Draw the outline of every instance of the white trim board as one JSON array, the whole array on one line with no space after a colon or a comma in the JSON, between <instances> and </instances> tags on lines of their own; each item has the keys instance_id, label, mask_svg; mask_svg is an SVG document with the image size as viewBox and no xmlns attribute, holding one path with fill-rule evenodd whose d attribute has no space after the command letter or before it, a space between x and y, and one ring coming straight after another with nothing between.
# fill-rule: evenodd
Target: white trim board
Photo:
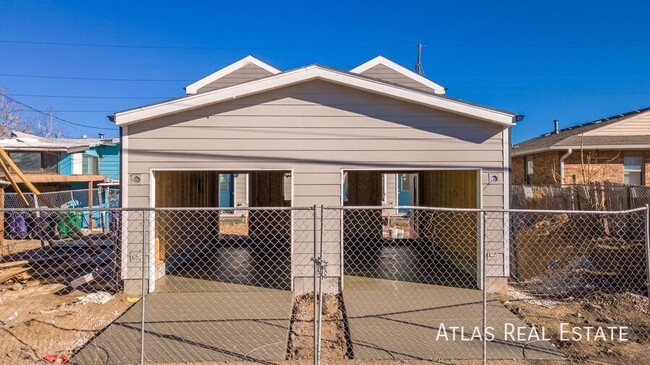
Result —
<instances>
[{"instance_id":1,"label":"white trim board","mask_svg":"<svg viewBox=\"0 0 650 365\"><path fill-rule=\"evenodd\" d=\"M208 92L116 113L114 118L117 125L124 126L159 117L196 109L204 106L211 105L276 89L313 80L323 80L357 89L374 93L417 104L506 126L514 126L517 118L515 114L475 105L441 96L413 90L351 74L314 65L261 79Z\"/></svg>"},{"instance_id":2,"label":"white trim board","mask_svg":"<svg viewBox=\"0 0 650 365\"><path fill-rule=\"evenodd\" d=\"M215 72L185 87L185 90L188 95L196 94L198 90L221 78L234 72L248 65L254 65L274 75L280 73L281 71L274 67L258 59L251 55L246 57Z\"/></svg>"},{"instance_id":3,"label":"white trim board","mask_svg":"<svg viewBox=\"0 0 650 365\"><path fill-rule=\"evenodd\" d=\"M446 90L443 86L432 81L388 59L382 56L378 56L358 66L350 71L351 73L360 74L378 65L383 65L408 78L433 90L437 94L445 94Z\"/></svg>"}]
</instances>

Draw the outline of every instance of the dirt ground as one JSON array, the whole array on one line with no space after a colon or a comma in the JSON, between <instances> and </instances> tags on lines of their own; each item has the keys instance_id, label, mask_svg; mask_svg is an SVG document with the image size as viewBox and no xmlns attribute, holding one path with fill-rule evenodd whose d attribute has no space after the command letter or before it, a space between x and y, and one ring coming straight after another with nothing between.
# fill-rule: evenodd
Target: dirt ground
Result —
<instances>
[{"instance_id":1,"label":"dirt ground","mask_svg":"<svg viewBox=\"0 0 650 365\"><path fill-rule=\"evenodd\" d=\"M570 298L562 302L530 297L515 290L510 290L507 298L503 298L505 306L529 324L533 324L538 328L544 327L552 341L569 359L576 362L618 364L650 364L650 318L648 298L644 296L630 293L607 293L597 292L581 298ZM629 328L626 342L603 340L560 341L560 323L568 323L567 327L620 327L625 326Z\"/></svg>"},{"instance_id":2,"label":"dirt ground","mask_svg":"<svg viewBox=\"0 0 650 365\"><path fill-rule=\"evenodd\" d=\"M483 363L479 360L465 360L461 361L451 360L444 360L444 359L432 361L412 360L377 360L369 361L347 360L329 360L323 359L320 364L335 365L424 365L428 364L455 365L480 365ZM491 360L487 362L491 365L564 365L569 363L566 361L536 360ZM309 365L313 364L313 360L286 360L288 361L270 362L265 362L264 365ZM251 362L229 362L225 363L221 362L202 362L194 364L209 365L251 365ZM163 365L186 365L186 363L167 363Z\"/></svg>"},{"instance_id":3,"label":"dirt ground","mask_svg":"<svg viewBox=\"0 0 650 365\"><path fill-rule=\"evenodd\" d=\"M323 294L323 303L321 359L323 363L330 363L335 364L347 360L348 349L345 334L345 329L342 309L340 306L340 299L337 295L329 294ZM292 360L306 360L313 359L313 344L314 340L313 333L314 329L313 294L308 294L295 298L289 342L289 349L288 358Z\"/></svg>"},{"instance_id":4,"label":"dirt ground","mask_svg":"<svg viewBox=\"0 0 650 365\"><path fill-rule=\"evenodd\" d=\"M104 304L88 303L84 304L77 299L86 293L75 291L66 294L60 293L65 287L60 284L50 284L34 281L22 286L4 286L0 288L0 364L45 364L43 357L47 355L63 355L69 358L76 350L81 348L97 333L126 311L131 305L122 294L118 294Z\"/></svg>"},{"instance_id":5,"label":"dirt ground","mask_svg":"<svg viewBox=\"0 0 650 365\"><path fill-rule=\"evenodd\" d=\"M221 216L219 219L219 226L220 234L224 235L243 236L248 236L248 223L246 217L227 217Z\"/></svg>"}]
</instances>

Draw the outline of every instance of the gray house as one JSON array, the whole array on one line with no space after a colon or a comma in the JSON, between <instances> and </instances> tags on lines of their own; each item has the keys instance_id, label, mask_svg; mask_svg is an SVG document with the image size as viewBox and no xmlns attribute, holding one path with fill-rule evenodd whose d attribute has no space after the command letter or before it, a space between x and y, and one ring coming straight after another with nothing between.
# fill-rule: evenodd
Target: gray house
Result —
<instances>
[{"instance_id":1,"label":"gray house","mask_svg":"<svg viewBox=\"0 0 650 365\"><path fill-rule=\"evenodd\" d=\"M444 87L383 57L377 57L349 71L314 65L282 72L250 55L188 86L184 97L116 113L113 119L121 129L123 151L122 168L122 206L130 208L168 207L217 207L220 195L211 187L221 174L237 174L243 183L238 194L251 207L372 206L400 206L397 180L402 179L402 190L409 192L408 204L433 207L508 209L510 128L521 118L515 114L446 97ZM290 241L290 287L297 292L311 291L312 274L310 222L295 215L287 216L287 236ZM493 283L504 283L509 271L505 219L488 224L490 256L486 266ZM341 240L345 238L345 223L325 231L324 250L328 264L328 291L340 290L344 269ZM150 272L160 279L167 271L171 261L164 253L184 244L163 235L163 225L157 216L150 224ZM125 235L123 253L123 275L129 292L129 280L140 278L138 260L132 260L142 248L128 241L138 242L138 229ZM467 254L468 271L476 270L476 249ZM439 244L449 250L456 250L452 237ZM471 237L474 243L478 232L475 225ZM156 284L153 280L148 290L155 290Z\"/></svg>"}]
</instances>

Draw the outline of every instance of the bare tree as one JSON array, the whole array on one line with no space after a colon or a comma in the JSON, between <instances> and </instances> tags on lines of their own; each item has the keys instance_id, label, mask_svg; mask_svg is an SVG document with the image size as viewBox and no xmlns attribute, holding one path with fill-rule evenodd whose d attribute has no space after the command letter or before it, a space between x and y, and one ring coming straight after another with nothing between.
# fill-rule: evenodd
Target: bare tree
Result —
<instances>
[{"instance_id":1,"label":"bare tree","mask_svg":"<svg viewBox=\"0 0 650 365\"><path fill-rule=\"evenodd\" d=\"M0 88L0 138L6 138L11 136L11 132L14 131L26 132L28 133L32 131L32 125L24 118L25 110L22 106L16 103L11 99L6 96L6 91Z\"/></svg>"},{"instance_id":2,"label":"bare tree","mask_svg":"<svg viewBox=\"0 0 650 365\"><path fill-rule=\"evenodd\" d=\"M54 122L54 112L51 108L44 112L31 110L16 102L6 94L6 90L0 89L0 138L7 138L11 136L11 132L15 131L34 134L40 136L50 138L59 138L64 135L65 130L57 126Z\"/></svg>"},{"instance_id":3,"label":"bare tree","mask_svg":"<svg viewBox=\"0 0 650 365\"><path fill-rule=\"evenodd\" d=\"M580 135L580 150L579 148L580 157L578 173L579 173L578 179L575 183L588 185L590 184L604 182L612 167L611 163L615 161L619 158L621 153L620 151L614 156L610 158L604 157L600 155L598 150L586 150L584 147L584 135ZM561 181L562 176L554 164L552 167L552 175L555 182L565 183L565 181Z\"/></svg>"},{"instance_id":4,"label":"bare tree","mask_svg":"<svg viewBox=\"0 0 650 365\"><path fill-rule=\"evenodd\" d=\"M39 118L34 121L34 134L44 137L49 138L60 138L65 134L65 130L55 125L54 120L54 111L51 109L47 109L45 114L41 114Z\"/></svg>"}]
</instances>

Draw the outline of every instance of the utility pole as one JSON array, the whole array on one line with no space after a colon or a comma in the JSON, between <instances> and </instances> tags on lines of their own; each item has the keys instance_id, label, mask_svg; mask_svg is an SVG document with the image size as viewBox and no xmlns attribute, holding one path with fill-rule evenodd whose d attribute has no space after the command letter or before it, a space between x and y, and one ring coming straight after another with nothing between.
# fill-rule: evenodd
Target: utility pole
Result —
<instances>
[{"instance_id":1,"label":"utility pole","mask_svg":"<svg viewBox=\"0 0 650 365\"><path fill-rule=\"evenodd\" d=\"M417 60L415 65L416 71L419 75L424 76L424 72L421 61L422 53L422 49L423 45L422 43L418 43L417 46L418 53L417 54Z\"/></svg>"}]
</instances>

